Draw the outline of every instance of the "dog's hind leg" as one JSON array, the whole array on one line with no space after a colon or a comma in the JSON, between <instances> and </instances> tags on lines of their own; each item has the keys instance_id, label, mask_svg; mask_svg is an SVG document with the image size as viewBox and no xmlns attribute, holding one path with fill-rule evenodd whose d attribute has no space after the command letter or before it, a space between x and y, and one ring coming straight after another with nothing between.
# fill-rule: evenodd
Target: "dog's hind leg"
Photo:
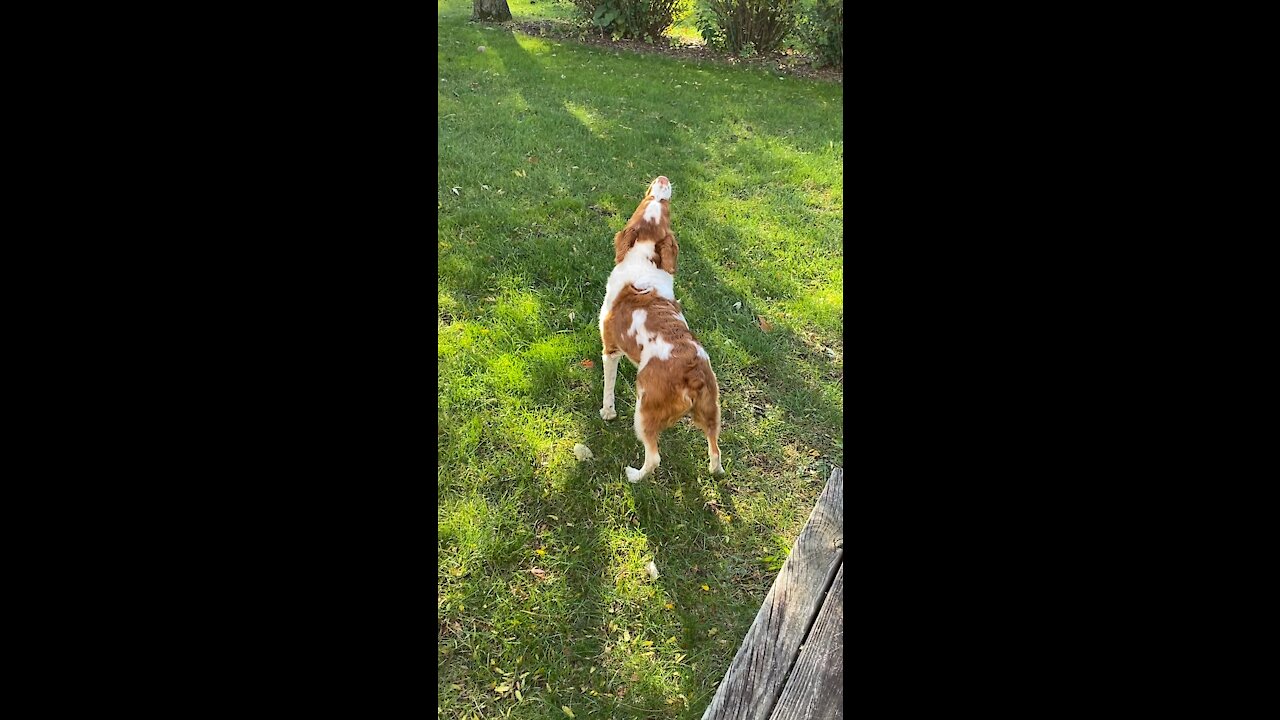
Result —
<instances>
[{"instance_id":1,"label":"dog's hind leg","mask_svg":"<svg viewBox=\"0 0 1280 720\"><path fill-rule=\"evenodd\" d=\"M654 429L646 429L643 434L637 433L644 444L645 452L645 457L643 465L639 470L629 467L624 468L628 480L633 483L637 483L653 472L659 465L661 459L658 450L658 431Z\"/></svg>"},{"instance_id":2,"label":"dog's hind leg","mask_svg":"<svg viewBox=\"0 0 1280 720\"><path fill-rule=\"evenodd\" d=\"M707 437L709 458L708 472L718 475L724 473L718 439L721 428L721 417L718 399L718 389L714 382L699 393L693 405L692 419L695 425L704 431Z\"/></svg>"},{"instance_id":3,"label":"dog's hind leg","mask_svg":"<svg viewBox=\"0 0 1280 720\"><path fill-rule=\"evenodd\" d=\"M635 435L644 445L645 457L643 466L639 470L629 467L625 467L625 472L628 480L633 483L637 483L655 470L660 463L661 459L658 450L658 436L661 431L660 419L647 416L651 413L646 413L643 406L644 390L638 384L634 420Z\"/></svg>"}]
</instances>

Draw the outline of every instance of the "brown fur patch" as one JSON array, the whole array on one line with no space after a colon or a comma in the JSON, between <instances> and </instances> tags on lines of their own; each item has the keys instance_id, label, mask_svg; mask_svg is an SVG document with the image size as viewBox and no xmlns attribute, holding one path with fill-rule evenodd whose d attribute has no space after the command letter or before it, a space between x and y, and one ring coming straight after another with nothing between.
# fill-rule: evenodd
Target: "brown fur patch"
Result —
<instances>
[{"instance_id":1,"label":"brown fur patch","mask_svg":"<svg viewBox=\"0 0 1280 720\"><path fill-rule=\"evenodd\" d=\"M655 261L656 266L674 275L679 248L674 235L670 229L669 200L659 200L662 210L658 222L652 222L644 219L644 212L653 196L648 194L637 207L624 229L615 235L615 264L622 262L629 250L638 242L653 242L656 254Z\"/></svg>"}]
</instances>

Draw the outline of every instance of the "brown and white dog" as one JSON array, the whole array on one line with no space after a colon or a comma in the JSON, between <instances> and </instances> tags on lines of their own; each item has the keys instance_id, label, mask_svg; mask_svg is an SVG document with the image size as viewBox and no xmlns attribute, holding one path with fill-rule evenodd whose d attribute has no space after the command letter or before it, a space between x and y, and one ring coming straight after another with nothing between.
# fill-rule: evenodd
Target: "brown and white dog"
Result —
<instances>
[{"instance_id":1,"label":"brown and white dog","mask_svg":"<svg viewBox=\"0 0 1280 720\"><path fill-rule=\"evenodd\" d=\"M721 424L717 381L706 352L691 333L672 290L678 247L670 228L669 203L672 185L664 175L655 179L623 230L615 236L615 268L611 271L600 315L604 380L603 402L600 414L605 421L615 418L615 382L619 358L624 355L637 367L634 431L645 447L645 459L642 469L624 468L629 481L638 482L659 466L658 435L689 413L708 439L709 472L723 474L718 440Z\"/></svg>"}]
</instances>

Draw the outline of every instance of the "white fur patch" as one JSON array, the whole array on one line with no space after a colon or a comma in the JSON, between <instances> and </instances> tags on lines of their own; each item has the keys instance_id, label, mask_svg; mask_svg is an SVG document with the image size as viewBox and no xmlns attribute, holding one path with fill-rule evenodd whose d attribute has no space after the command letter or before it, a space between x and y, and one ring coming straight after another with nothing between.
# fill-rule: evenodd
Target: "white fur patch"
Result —
<instances>
[{"instance_id":1,"label":"white fur patch","mask_svg":"<svg viewBox=\"0 0 1280 720\"><path fill-rule=\"evenodd\" d=\"M672 344L666 341L659 335L652 336L652 342L644 346L642 350L640 363L637 369L643 369L650 360L656 357L661 360L665 360L669 359L673 348Z\"/></svg>"},{"instance_id":2,"label":"white fur patch","mask_svg":"<svg viewBox=\"0 0 1280 720\"><path fill-rule=\"evenodd\" d=\"M679 320L688 328L689 326L685 318L682 313L675 314L675 318Z\"/></svg>"},{"instance_id":3,"label":"white fur patch","mask_svg":"<svg viewBox=\"0 0 1280 720\"><path fill-rule=\"evenodd\" d=\"M642 345L647 332L645 324L647 317L647 311L644 309L637 309L633 311L631 324L627 331L627 336L641 336L639 341Z\"/></svg>"},{"instance_id":4,"label":"white fur patch","mask_svg":"<svg viewBox=\"0 0 1280 720\"><path fill-rule=\"evenodd\" d=\"M641 290L651 289L666 299L674 300L673 283L672 275L654 265L652 260L654 256L654 244L650 242L641 242L632 247L622 261L616 265L609 277L599 319L600 328L602 333L604 321L614 304L623 287L631 285Z\"/></svg>"},{"instance_id":5,"label":"white fur patch","mask_svg":"<svg viewBox=\"0 0 1280 720\"><path fill-rule=\"evenodd\" d=\"M657 223L661 218L661 214L662 210L660 201L655 199L648 203L643 214L643 219L649 222Z\"/></svg>"},{"instance_id":6,"label":"white fur patch","mask_svg":"<svg viewBox=\"0 0 1280 720\"><path fill-rule=\"evenodd\" d=\"M647 317L647 311L643 309L637 309L633 311L631 324L627 331L628 335L636 337L637 343L641 348L641 359L638 367L641 371L651 359L656 358L663 360L669 359L674 346L665 340L661 335L649 332L645 324Z\"/></svg>"},{"instance_id":7,"label":"white fur patch","mask_svg":"<svg viewBox=\"0 0 1280 720\"><path fill-rule=\"evenodd\" d=\"M699 343L695 342L696 353L698 357L709 361L709 356L704 349Z\"/></svg>"},{"instance_id":8,"label":"white fur patch","mask_svg":"<svg viewBox=\"0 0 1280 720\"><path fill-rule=\"evenodd\" d=\"M642 387L637 386L636 391L635 410L633 414L633 426L637 438L643 442L643 425L641 412L643 396L644 392Z\"/></svg>"}]
</instances>

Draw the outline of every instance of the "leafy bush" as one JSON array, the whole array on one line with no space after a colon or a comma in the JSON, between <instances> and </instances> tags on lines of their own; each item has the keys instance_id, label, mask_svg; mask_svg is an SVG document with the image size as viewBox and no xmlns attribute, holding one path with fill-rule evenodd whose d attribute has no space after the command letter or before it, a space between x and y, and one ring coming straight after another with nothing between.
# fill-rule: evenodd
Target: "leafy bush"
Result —
<instances>
[{"instance_id":1,"label":"leafy bush","mask_svg":"<svg viewBox=\"0 0 1280 720\"><path fill-rule=\"evenodd\" d=\"M725 49L725 36L721 30L716 17L705 5L700 4L695 8L694 21L695 26L707 47L719 50Z\"/></svg>"},{"instance_id":2,"label":"leafy bush","mask_svg":"<svg viewBox=\"0 0 1280 720\"><path fill-rule=\"evenodd\" d=\"M784 38L795 27L797 19L797 0L706 0L705 5L698 9L695 24L709 47L717 48L744 55L769 52L778 48Z\"/></svg>"},{"instance_id":3,"label":"leafy bush","mask_svg":"<svg viewBox=\"0 0 1280 720\"><path fill-rule=\"evenodd\" d=\"M820 63L839 67L843 65L843 0L817 0L816 5L809 14L801 18L795 30L800 39L816 57Z\"/></svg>"},{"instance_id":4,"label":"leafy bush","mask_svg":"<svg viewBox=\"0 0 1280 720\"><path fill-rule=\"evenodd\" d=\"M595 26L618 37L642 39L647 37L657 40L671 26L680 8L687 0L573 0L575 5L588 17Z\"/></svg>"}]
</instances>

